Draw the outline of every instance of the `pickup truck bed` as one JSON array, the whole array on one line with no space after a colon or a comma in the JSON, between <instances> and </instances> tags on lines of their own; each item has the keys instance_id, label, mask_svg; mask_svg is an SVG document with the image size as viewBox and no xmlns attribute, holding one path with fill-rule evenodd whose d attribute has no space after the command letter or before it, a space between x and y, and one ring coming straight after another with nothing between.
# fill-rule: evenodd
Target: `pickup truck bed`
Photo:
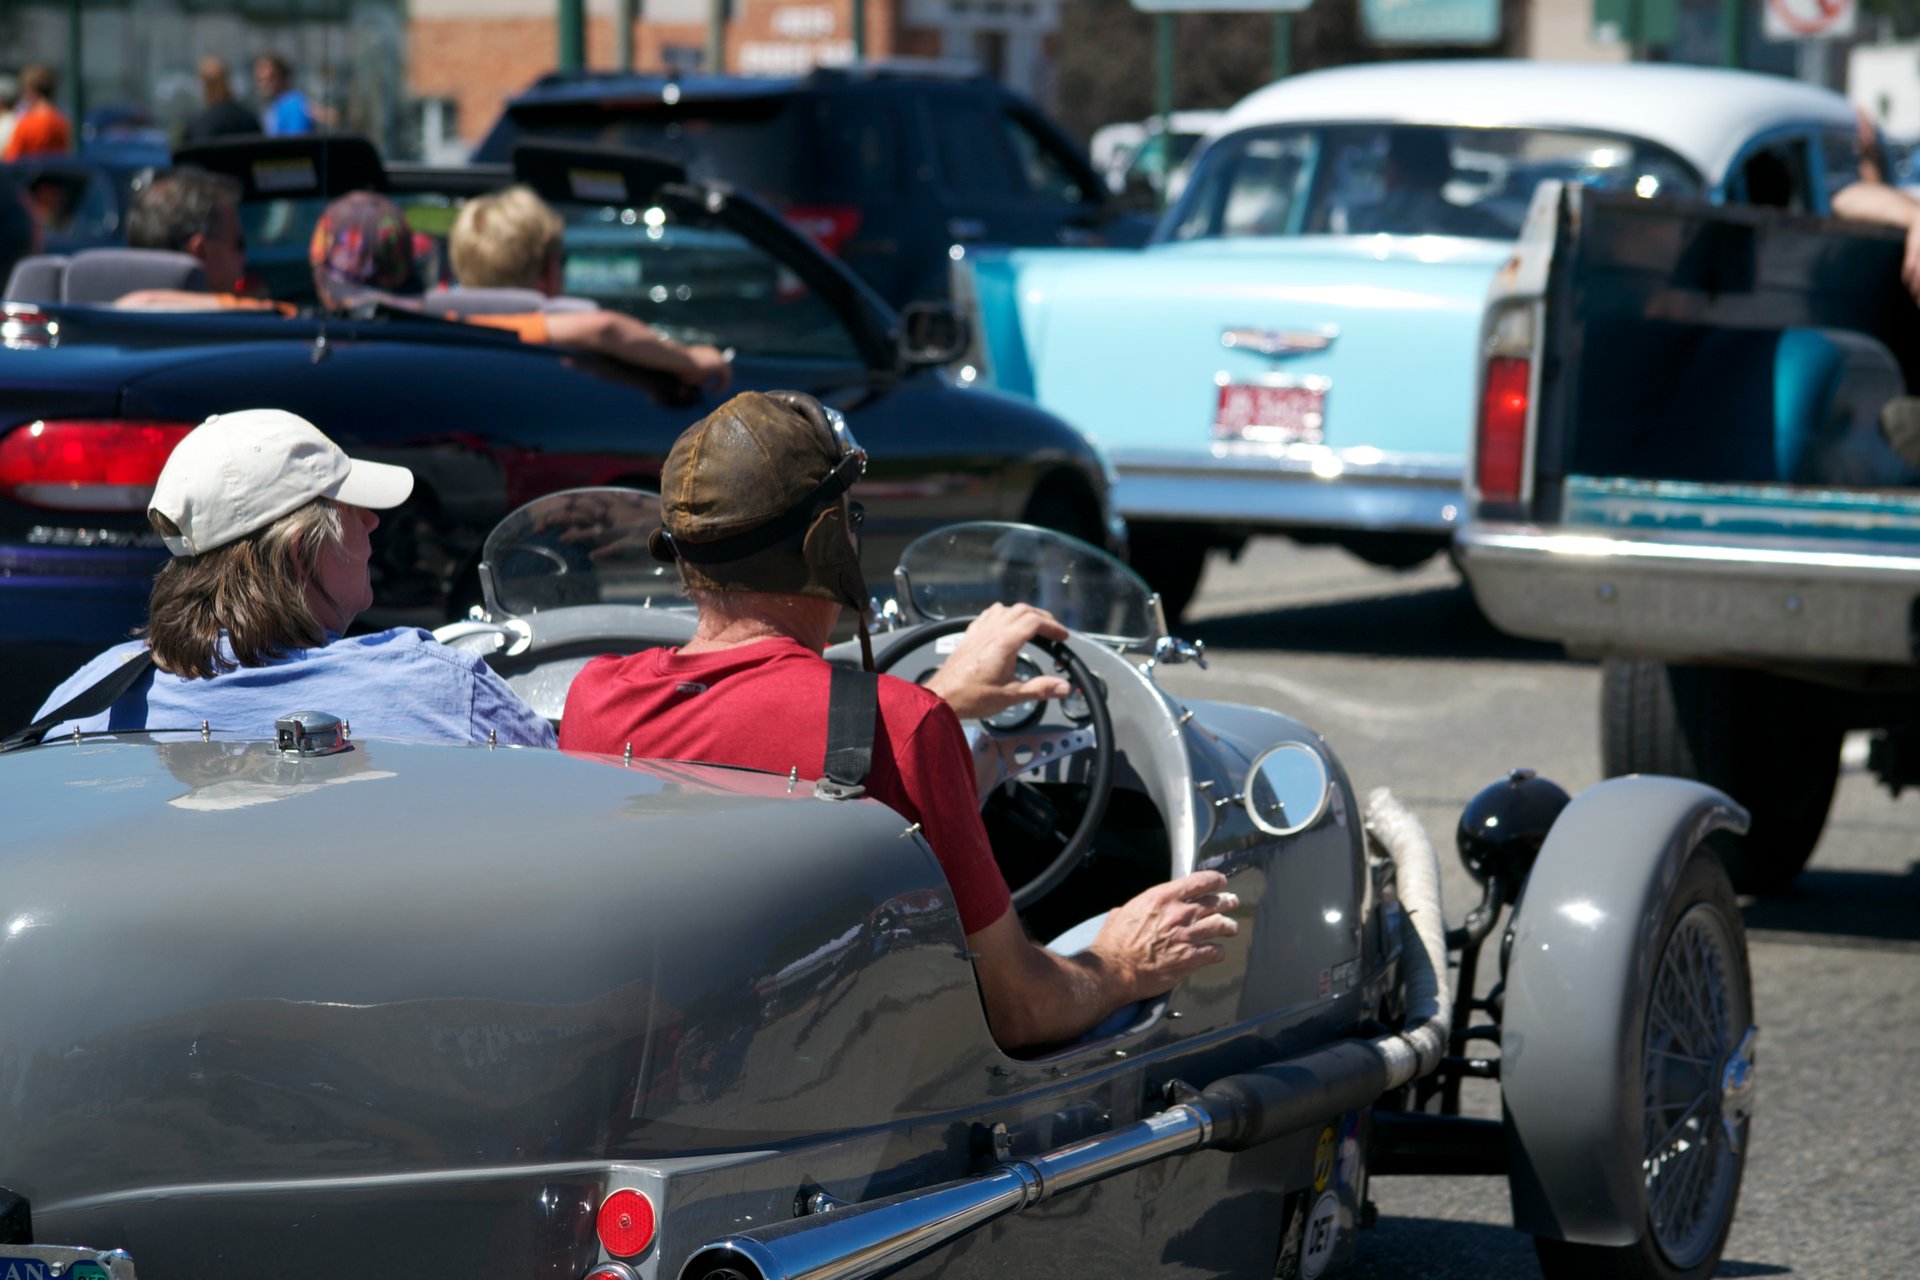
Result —
<instances>
[{"instance_id":1,"label":"pickup truck bed","mask_svg":"<svg viewBox=\"0 0 1920 1280\"><path fill-rule=\"evenodd\" d=\"M1543 189L1489 302L1482 386L1525 387L1518 401L1482 409L1457 552L1484 610L1502 628L1604 658L1602 749L1609 772L1674 771L1722 786L1754 810L1754 832L1730 856L1743 888L1779 888L1793 878L1817 841L1834 782L1841 733L1854 727L1876 729L1875 767L1893 788L1920 781L1920 465L1893 452L1878 425L1882 406L1920 384L1920 313L1898 280L1902 242L1895 233L1769 211L1639 199L1558 188Z\"/></svg>"}]
</instances>

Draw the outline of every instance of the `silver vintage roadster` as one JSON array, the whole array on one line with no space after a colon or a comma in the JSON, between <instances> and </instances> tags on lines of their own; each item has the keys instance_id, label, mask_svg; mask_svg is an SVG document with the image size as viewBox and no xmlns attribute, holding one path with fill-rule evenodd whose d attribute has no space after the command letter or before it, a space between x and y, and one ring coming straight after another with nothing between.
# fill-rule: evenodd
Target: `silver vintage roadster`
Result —
<instances>
[{"instance_id":1,"label":"silver vintage roadster","mask_svg":"<svg viewBox=\"0 0 1920 1280\"><path fill-rule=\"evenodd\" d=\"M1618 778L1572 797L1523 769L1471 799L1458 836L1484 898L1448 931L1432 845L1387 792L1362 799L1314 730L1273 710L1171 697L1155 669L1204 655L1166 634L1145 585L1101 550L1025 525L969 525L934 532L906 551L875 648L882 668L921 679L987 601L1024 598L1052 609L1074 634L1026 660L1067 674L1075 694L968 725L987 824L1029 931L1070 950L1104 911L1158 878L1217 867L1245 904L1225 961L1073 1042L1011 1057L991 1039L950 890L917 830L876 802L826 799L795 777L612 756L358 740L324 708L288 707L276 741L233 741L212 726L52 741L0 757L0 1275L158 1278L454 1275L553 1280L860 1280L869 1277L1179 1273L1316 1279L1351 1258L1373 1176L1504 1172L1549 1276L1705 1277L1713 1271L1735 1210L1752 1097L1753 1023L1744 937L1723 869L1701 840L1746 815L1717 791L1667 778ZM445 629L557 718L572 674L593 654L685 638L693 623L674 577L645 553L654 500L600 489L551 495L510 516L485 548L486 615ZM1498 1079L1503 1120L1462 1117L1461 1083Z\"/></svg>"}]
</instances>

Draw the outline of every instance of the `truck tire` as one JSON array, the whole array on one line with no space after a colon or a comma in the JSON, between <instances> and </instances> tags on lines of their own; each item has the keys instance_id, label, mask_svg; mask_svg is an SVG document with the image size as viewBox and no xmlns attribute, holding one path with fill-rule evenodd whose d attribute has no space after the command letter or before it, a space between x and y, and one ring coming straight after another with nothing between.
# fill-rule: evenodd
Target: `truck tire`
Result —
<instances>
[{"instance_id":1,"label":"truck tire","mask_svg":"<svg viewBox=\"0 0 1920 1280\"><path fill-rule=\"evenodd\" d=\"M1632 660L1608 660L1602 672L1602 768L1607 777L1650 772L1692 779L1721 789L1751 812L1752 828L1744 838L1723 834L1714 840L1738 892L1761 894L1784 892L1807 862L1820 836L1837 781L1842 728L1824 711L1814 687L1763 673Z\"/></svg>"},{"instance_id":2,"label":"truck tire","mask_svg":"<svg viewBox=\"0 0 1920 1280\"><path fill-rule=\"evenodd\" d=\"M1130 565L1160 596L1167 623L1171 626L1177 625L1196 592L1209 548L1205 542L1184 534L1158 532L1151 524L1134 528L1130 545Z\"/></svg>"},{"instance_id":3,"label":"truck tire","mask_svg":"<svg viewBox=\"0 0 1920 1280\"><path fill-rule=\"evenodd\" d=\"M1536 1248L1545 1280L1703 1280L1714 1273L1734 1217L1745 1161L1752 1082L1751 983L1743 929L1731 885L1718 859L1702 846L1688 859L1665 905L1657 932L1645 935L1654 946L1641 980L1622 991L1623 1007L1584 1010L1582 1015L1625 1026L1618 1068L1643 1091L1644 1120L1632 1137L1641 1158L1635 1173L1645 1191L1638 1199L1638 1240L1626 1245L1599 1245L1536 1237Z\"/></svg>"}]
</instances>

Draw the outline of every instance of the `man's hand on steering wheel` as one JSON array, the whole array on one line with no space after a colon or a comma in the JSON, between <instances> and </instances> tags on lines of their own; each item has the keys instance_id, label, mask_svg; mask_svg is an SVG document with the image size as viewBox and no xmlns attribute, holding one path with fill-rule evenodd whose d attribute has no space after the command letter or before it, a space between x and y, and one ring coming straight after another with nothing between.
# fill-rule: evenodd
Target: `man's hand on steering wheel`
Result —
<instances>
[{"instance_id":1,"label":"man's hand on steering wheel","mask_svg":"<svg viewBox=\"0 0 1920 1280\"><path fill-rule=\"evenodd\" d=\"M1009 606L995 603L971 622L942 666L925 681L925 687L943 698L962 720L983 719L1022 702L1065 697L1071 692L1071 684L1061 677L1044 675L1025 680L1016 679L1016 661L1023 646L1037 639L1065 640L1068 630L1046 611L1025 603Z\"/></svg>"}]
</instances>

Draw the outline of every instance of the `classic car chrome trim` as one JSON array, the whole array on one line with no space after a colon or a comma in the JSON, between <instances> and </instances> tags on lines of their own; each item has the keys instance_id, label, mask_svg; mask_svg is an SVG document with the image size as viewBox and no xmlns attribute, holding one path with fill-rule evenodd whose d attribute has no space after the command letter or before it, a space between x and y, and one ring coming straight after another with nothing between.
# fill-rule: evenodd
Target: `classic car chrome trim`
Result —
<instances>
[{"instance_id":1,"label":"classic car chrome trim","mask_svg":"<svg viewBox=\"0 0 1920 1280\"><path fill-rule=\"evenodd\" d=\"M1817 550L1789 540L1675 535L1629 538L1557 531L1528 525L1474 524L1457 534L1456 548L1480 605L1501 630L1611 652L1675 658L1809 659L1910 664L1916 660L1911 618L1920 590L1920 554L1875 552L1868 543L1839 543Z\"/></svg>"},{"instance_id":2,"label":"classic car chrome trim","mask_svg":"<svg viewBox=\"0 0 1920 1280\"><path fill-rule=\"evenodd\" d=\"M1227 349L1247 350L1269 358L1279 358L1326 350L1337 338L1340 332L1337 325L1325 324L1305 330L1271 330L1250 326L1230 327L1221 333L1221 345Z\"/></svg>"},{"instance_id":3,"label":"classic car chrome trim","mask_svg":"<svg viewBox=\"0 0 1920 1280\"><path fill-rule=\"evenodd\" d=\"M1115 452L1119 481L1114 490L1116 505L1129 521L1215 522L1281 529L1298 526L1447 534L1461 513L1461 460L1427 454L1397 454L1364 447L1341 449L1312 445L1253 445L1221 441L1206 454L1189 451L1137 450Z\"/></svg>"}]
</instances>

